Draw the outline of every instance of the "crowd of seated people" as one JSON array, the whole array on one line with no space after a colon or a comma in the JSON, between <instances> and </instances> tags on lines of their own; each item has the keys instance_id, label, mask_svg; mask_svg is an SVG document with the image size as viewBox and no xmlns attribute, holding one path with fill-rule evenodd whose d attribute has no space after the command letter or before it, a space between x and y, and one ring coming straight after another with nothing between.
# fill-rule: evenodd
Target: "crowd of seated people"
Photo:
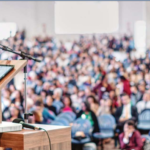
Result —
<instances>
[{"instance_id":1,"label":"crowd of seated people","mask_svg":"<svg viewBox=\"0 0 150 150\"><path fill-rule=\"evenodd\" d=\"M125 122L129 120L138 121L138 115L145 109L150 108L150 80L149 76L150 62L149 60L150 56L150 50L147 50L145 58L131 58L130 53L135 50L133 37L126 35L120 38L115 38L114 36L106 35L102 35L98 37L93 36L92 38L82 36L77 40L72 42L68 41L69 42L56 41L56 39L48 37L44 38L40 37L36 37L29 41L25 36L25 32L17 32L15 36L1 41L0 43L9 47L17 51L23 51L28 53L33 56L42 60L40 63L32 60L28 60L28 71L27 94L27 107L28 111L33 113L33 117L30 118L30 122L35 123L42 123L49 124L60 114L64 112L74 112L78 118L84 118L88 119L94 128L94 132L99 132L97 117L107 114L111 114L115 117L119 134L124 131L126 132L120 135L120 140L125 136L126 140L121 141L121 147L125 147L128 141L129 134L126 133L127 128L134 128L133 122ZM24 82L19 89L16 89L13 79L2 91L2 100L3 120L7 121L11 121L16 118L23 118L24 106ZM113 51L122 51L126 52L127 58L121 61L117 61L113 56ZM9 56L5 53L0 53L0 59L21 59L16 54ZM140 132L136 132L137 137Z\"/></svg>"}]
</instances>

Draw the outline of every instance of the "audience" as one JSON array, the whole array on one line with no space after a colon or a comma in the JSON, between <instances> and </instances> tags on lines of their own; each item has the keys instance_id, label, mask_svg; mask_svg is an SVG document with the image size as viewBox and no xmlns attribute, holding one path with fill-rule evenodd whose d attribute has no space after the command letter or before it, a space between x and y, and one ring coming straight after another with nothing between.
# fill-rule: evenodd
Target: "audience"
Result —
<instances>
[{"instance_id":1,"label":"audience","mask_svg":"<svg viewBox=\"0 0 150 150\"><path fill-rule=\"evenodd\" d=\"M28 61L28 74L27 89L28 111L33 113L33 117L30 117L30 123L41 123L50 124L60 113L67 112L75 112L78 118L84 118L89 120L94 128L94 132L99 132L97 117L106 114L114 115L117 123L117 129L123 132L123 127L125 123L125 128L132 128L133 132L133 125L126 124L129 120L138 121L138 113L141 113L145 109L150 109L149 103L150 97L149 93L150 91L149 71L150 67L150 49L147 50L145 58L136 58L132 56L135 50L133 37L125 35L118 38L111 35L103 35L90 37L84 36L80 36L79 40L63 42L51 37L36 37L29 41L25 36L25 32L17 32L16 35L5 40L0 41L1 44L6 45L17 51L23 51L30 54L31 56L41 59L41 63L31 60ZM18 117L22 118L24 110L24 82L19 89L16 86L13 79L7 86L2 89L2 102L3 120L11 121ZM15 54L7 57L7 52L5 52L6 55L0 51L0 59L20 59L20 57ZM113 53L120 53L120 56L126 55L125 59L117 61ZM128 140L129 134L123 133L119 138L123 138L125 134ZM131 146L126 144L122 144L123 147ZM136 138L133 133L132 138ZM135 129L135 135L138 135ZM136 145L130 145L136 148Z\"/></svg>"}]
</instances>

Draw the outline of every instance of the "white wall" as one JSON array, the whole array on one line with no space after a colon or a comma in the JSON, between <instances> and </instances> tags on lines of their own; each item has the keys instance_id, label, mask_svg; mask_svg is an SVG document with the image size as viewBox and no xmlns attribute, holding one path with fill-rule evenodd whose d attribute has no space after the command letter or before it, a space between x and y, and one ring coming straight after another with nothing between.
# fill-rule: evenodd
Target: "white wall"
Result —
<instances>
[{"instance_id":1,"label":"white wall","mask_svg":"<svg viewBox=\"0 0 150 150\"><path fill-rule=\"evenodd\" d=\"M134 23L137 21L141 20L145 20L146 18L146 6L145 8L146 2L142 1L123 1L121 2L120 3L120 18L119 16L120 20L120 32L124 33L128 31L128 28L132 33L134 30Z\"/></svg>"},{"instance_id":2,"label":"white wall","mask_svg":"<svg viewBox=\"0 0 150 150\"><path fill-rule=\"evenodd\" d=\"M46 30L49 35L56 36L61 39L71 39L78 38L78 35L56 35L54 31L54 1L49 2L47 1L27 1L17 2L19 1L7 2L1 1L0 4L0 22L4 21L9 22L16 22L19 28L20 29L21 29L25 28L27 31L28 37L31 37L35 35L39 35L43 34L43 24L46 24ZM145 6L145 2L141 1L136 2L126 1L124 2L119 2L119 33L123 33L127 32L128 24L130 24L130 28L133 33L133 31L134 23L138 20L145 20L146 17L145 12L146 11Z\"/></svg>"},{"instance_id":3,"label":"white wall","mask_svg":"<svg viewBox=\"0 0 150 150\"><path fill-rule=\"evenodd\" d=\"M146 2L146 21L147 31L146 29L147 34L146 39L147 37L147 47L150 47L150 2Z\"/></svg>"}]
</instances>

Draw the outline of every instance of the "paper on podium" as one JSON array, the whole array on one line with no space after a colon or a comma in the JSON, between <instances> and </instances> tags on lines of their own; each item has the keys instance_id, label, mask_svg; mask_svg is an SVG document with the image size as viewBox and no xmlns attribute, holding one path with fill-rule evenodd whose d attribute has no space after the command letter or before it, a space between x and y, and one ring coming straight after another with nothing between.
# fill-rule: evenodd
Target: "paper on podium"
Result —
<instances>
[{"instance_id":1,"label":"paper on podium","mask_svg":"<svg viewBox=\"0 0 150 150\"><path fill-rule=\"evenodd\" d=\"M2 122L0 125L0 133L7 132L18 131L22 130L22 125L20 124L18 124L10 122Z\"/></svg>"}]
</instances>

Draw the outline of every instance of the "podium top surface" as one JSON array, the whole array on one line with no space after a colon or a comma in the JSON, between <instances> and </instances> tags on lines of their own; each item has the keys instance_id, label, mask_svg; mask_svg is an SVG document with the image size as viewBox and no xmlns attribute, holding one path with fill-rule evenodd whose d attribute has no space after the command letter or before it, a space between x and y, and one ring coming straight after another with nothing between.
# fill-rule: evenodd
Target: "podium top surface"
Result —
<instances>
[{"instance_id":1,"label":"podium top surface","mask_svg":"<svg viewBox=\"0 0 150 150\"><path fill-rule=\"evenodd\" d=\"M0 82L0 89L1 89L9 83L19 71L23 69L27 64L27 60L0 60L0 64L3 65L13 65L14 67L14 69L5 76Z\"/></svg>"},{"instance_id":2,"label":"podium top surface","mask_svg":"<svg viewBox=\"0 0 150 150\"><path fill-rule=\"evenodd\" d=\"M63 130L67 129L71 129L71 127L69 126L58 126L50 125L36 124L32 124L32 125L43 128L49 132L54 131ZM27 135L34 134L35 133L36 134L43 131L44 130L35 130L24 128L26 129L21 130L21 131L7 132L7 134L10 133L8 134L12 134Z\"/></svg>"}]
</instances>

